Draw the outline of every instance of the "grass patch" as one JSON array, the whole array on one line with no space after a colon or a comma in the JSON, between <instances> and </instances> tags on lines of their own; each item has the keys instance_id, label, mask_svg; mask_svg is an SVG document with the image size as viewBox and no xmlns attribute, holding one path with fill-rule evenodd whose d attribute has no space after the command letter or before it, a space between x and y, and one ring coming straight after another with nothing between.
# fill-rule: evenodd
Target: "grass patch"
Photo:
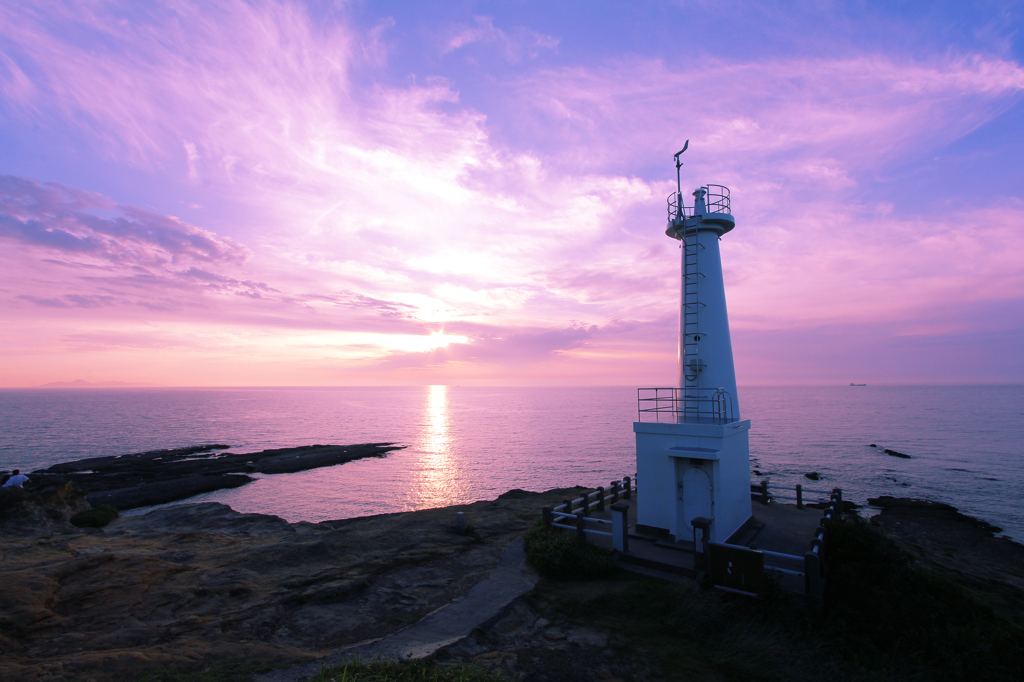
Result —
<instances>
[{"instance_id":1,"label":"grass patch","mask_svg":"<svg viewBox=\"0 0 1024 682\"><path fill-rule=\"evenodd\" d=\"M119 516L118 512L114 507L104 504L78 513L71 517L69 522L77 527L103 528Z\"/></svg>"},{"instance_id":2,"label":"grass patch","mask_svg":"<svg viewBox=\"0 0 1024 682\"><path fill-rule=\"evenodd\" d=\"M947 576L922 569L914 564L913 559L875 527L859 518L852 518L846 522L829 524L829 575L825 597L833 637L847 641L857 656L866 660L893 661L892 666L936 680L974 679L979 680L1024 679L1024 630L996 613L964 587Z\"/></svg>"},{"instance_id":3,"label":"grass patch","mask_svg":"<svg viewBox=\"0 0 1024 682\"><path fill-rule=\"evenodd\" d=\"M312 677L310 682L507 682L510 678L475 667L462 665L442 666L430 661L408 661L398 662L378 659L367 663L353 661L340 666L324 666L316 676Z\"/></svg>"},{"instance_id":4,"label":"grass patch","mask_svg":"<svg viewBox=\"0 0 1024 682\"><path fill-rule=\"evenodd\" d=\"M1024 630L998 614L954 580L918 567L907 554L870 523L854 518L829 529L830 570L823 615L807 608L803 596L770 589L762 599L752 599L686 584L674 584L636 576L602 583L543 582L527 597L534 609L548 620L609 632L609 647L642 670L649 665L653 678L705 680L760 680L826 679L839 681L954 680L1024 680ZM548 549L553 540L535 528L531 533L545 560L577 550Z\"/></svg>"},{"instance_id":5,"label":"grass patch","mask_svg":"<svg viewBox=\"0 0 1024 682\"><path fill-rule=\"evenodd\" d=\"M536 610L550 620L610 632L609 645L618 655L641 669L650 666L652 679L720 680L745 680L847 679L839 662L820 651L815 626L821 625L787 594L761 601L710 590L702 590L692 583L677 584L638 576L594 586L593 592L568 589L557 583L542 584L528 597Z\"/></svg>"},{"instance_id":6,"label":"grass patch","mask_svg":"<svg viewBox=\"0 0 1024 682\"><path fill-rule=\"evenodd\" d=\"M598 547L578 538L573 534L547 528L539 518L525 537L525 551L529 562L545 577L554 580L593 580L611 577L619 571L612 563L612 551Z\"/></svg>"}]
</instances>

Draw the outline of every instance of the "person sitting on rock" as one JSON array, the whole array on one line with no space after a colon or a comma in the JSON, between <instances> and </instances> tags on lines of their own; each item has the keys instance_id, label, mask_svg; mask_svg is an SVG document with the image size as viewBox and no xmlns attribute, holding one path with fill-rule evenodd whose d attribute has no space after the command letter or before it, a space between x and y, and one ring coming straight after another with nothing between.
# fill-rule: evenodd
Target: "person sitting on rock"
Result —
<instances>
[{"instance_id":1,"label":"person sitting on rock","mask_svg":"<svg viewBox=\"0 0 1024 682\"><path fill-rule=\"evenodd\" d=\"M20 470L15 469L9 479L4 483L2 487L11 487L22 488L24 483L30 480L27 476L20 474Z\"/></svg>"}]
</instances>

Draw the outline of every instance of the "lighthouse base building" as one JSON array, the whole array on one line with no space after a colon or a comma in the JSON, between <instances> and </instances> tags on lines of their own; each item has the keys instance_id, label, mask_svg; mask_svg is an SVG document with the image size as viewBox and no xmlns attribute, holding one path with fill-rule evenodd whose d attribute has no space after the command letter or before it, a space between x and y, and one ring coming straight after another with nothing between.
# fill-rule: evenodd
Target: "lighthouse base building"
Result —
<instances>
[{"instance_id":1,"label":"lighthouse base building","mask_svg":"<svg viewBox=\"0 0 1024 682\"><path fill-rule=\"evenodd\" d=\"M709 519L708 540L712 542L724 542L747 522L752 513L750 486L748 433L750 426L749 419L723 424L635 422L637 457L637 480L642 489L637 501L637 521L642 531L671 534L677 540L691 540L694 534L693 519Z\"/></svg>"}]
</instances>

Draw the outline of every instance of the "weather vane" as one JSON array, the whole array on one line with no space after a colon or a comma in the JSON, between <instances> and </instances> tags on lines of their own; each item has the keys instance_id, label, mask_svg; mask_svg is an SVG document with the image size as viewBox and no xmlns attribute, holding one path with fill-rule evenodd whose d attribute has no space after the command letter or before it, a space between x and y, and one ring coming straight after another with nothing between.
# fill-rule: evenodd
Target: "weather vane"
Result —
<instances>
[{"instance_id":1,"label":"weather vane","mask_svg":"<svg viewBox=\"0 0 1024 682\"><path fill-rule=\"evenodd\" d=\"M683 164L680 160L680 156L688 149L689 140L687 139L684 144L684 147L678 152L674 156L677 172L677 217L681 218L682 204L681 181L681 174L680 169Z\"/></svg>"}]
</instances>

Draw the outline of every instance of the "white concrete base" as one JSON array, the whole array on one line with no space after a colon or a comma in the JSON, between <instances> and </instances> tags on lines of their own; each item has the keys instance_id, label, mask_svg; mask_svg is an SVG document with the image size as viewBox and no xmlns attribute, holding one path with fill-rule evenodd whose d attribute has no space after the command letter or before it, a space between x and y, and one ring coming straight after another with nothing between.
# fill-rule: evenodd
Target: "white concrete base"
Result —
<instances>
[{"instance_id":1,"label":"white concrete base","mask_svg":"<svg viewBox=\"0 0 1024 682\"><path fill-rule=\"evenodd\" d=\"M637 481L644 494L638 495L637 524L667 531L678 540L693 540L692 518L700 516L712 519L709 541L724 542L752 516L750 488L749 447L748 436L750 420L743 420L725 424L634 422L637 447Z\"/></svg>"}]
</instances>

